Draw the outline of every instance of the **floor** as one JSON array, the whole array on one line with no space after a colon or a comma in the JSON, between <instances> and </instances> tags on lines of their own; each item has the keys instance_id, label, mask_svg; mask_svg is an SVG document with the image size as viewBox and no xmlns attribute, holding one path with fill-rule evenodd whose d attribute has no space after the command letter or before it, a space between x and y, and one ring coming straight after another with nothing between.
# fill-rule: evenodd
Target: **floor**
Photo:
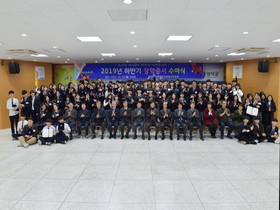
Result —
<instances>
[{"instance_id":1,"label":"floor","mask_svg":"<svg viewBox=\"0 0 280 210\"><path fill-rule=\"evenodd\" d=\"M188 209L193 210L242 209L279 210L279 145L268 143L263 143L256 145L242 145L235 140L221 139L212 140L208 136L204 142L195 137L193 141L161 140L144 140L96 139L75 139L65 145L59 144L48 146L35 144L27 148L17 147L19 141L12 141L10 137L10 129L0 130L0 209L27 210L56 210L77 209L102 210L108 209L117 210L121 209L134 210L140 209L147 210L184 210Z\"/></svg>"}]
</instances>

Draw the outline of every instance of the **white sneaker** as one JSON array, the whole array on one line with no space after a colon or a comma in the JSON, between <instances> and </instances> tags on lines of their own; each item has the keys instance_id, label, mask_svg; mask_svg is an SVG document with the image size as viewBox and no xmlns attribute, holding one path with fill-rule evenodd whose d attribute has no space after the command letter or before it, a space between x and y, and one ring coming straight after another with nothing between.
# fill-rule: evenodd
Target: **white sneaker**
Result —
<instances>
[{"instance_id":1,"label":"white sneaker","mask_svg":"<svg viewBox=\"0 0 280 210\"><path fill-rule=\"evenodd\" d=\"M246 141L240 141L240 143L245 145L246 143Z\"/></svg>"},{"instance_id":2,"label":"white sneaker","mask_svg":"<svg viewBox=\"0 0 280 210\"><path fill-rule=\"evenodd\" d=\"M38 144L41 145L43 143L39 140L38 139Z\"/></svg>"},{"instance_id":3,"label":"white sneaker","mask_svg":"<svg viewBox=\"0 0 280 210\"><path fill-rule=\"evenodd\" d=\"M268 142L268 140L266 139L262 142Z\"/></svg>"},{"instance_id":4,"label":"white sneaker","mask_svg":"<svg viewBox=\"0 0 280 210\"><path fill-rule=\"evenodd\" d=\"M257 143L259 143L259 141L257 140L253 140Z\"/></svg>"},{"instance_id":5,"label":"white sneaker","mask_svg":"<svg viewBox=\"0 0 280 210\"><path fill-rule=\"evenodd\" d=\"M24 144L23 146L26 148L30 147L29 146L29 144Z\"/></svg>"}]
</instances>

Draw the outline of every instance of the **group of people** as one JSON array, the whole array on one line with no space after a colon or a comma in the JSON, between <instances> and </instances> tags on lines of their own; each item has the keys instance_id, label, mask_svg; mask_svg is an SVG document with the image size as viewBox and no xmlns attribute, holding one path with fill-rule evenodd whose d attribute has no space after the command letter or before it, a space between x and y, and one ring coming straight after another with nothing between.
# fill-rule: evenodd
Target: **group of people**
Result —
<instances>
[{"instance_id":1,"label":"group of people","mask_svg":"<svg viewBox=\"0 0 280 210\"><path fill-rule=\"evenodd\" d=\"M273 118L276 108L272 95L267 96L263 93L248 94L245 98L239 83L235 80L230 83L216 83L209 80L202 82L193 81L189 83L183 80L167 81L145 80L138 83L131 80L125 82L119 81L105 83L99 77L94 83L86 79L78 81L77 90L71 81L65 88L62 84L42 86L36 91L31 90L29 97L27 91L23 89L20 101L14 97L14 91L9 92L10 98L7 102L7 108L9 112L12 136L20 141L21 146L27 147L35 143L50 145L52 142L63 143L73 139L73 130L77 128L78 138L81 138L81 128L84 127L86 138L89 138L89 127L92 132L92 139L96 138L96 127L101 127L101 138L103 140L106 126L109 133L109 138L116 138L117 129L120 129L120 139L130 138L130 133L133 127L133 139L137 139L137 130L140 126L143 141L147 131L148 140L151 140L151 129L155 130L155 140L160 130L163 141L166 135L166 127L169 131L169 138L173 141L173 129L176 128L177 140L181 139L179 134L183 132L183 139L187 140L187 130L189 130L189 140L192 140L193 126L199 130L200 138L204 142L203 125L207 126L212 138L216 138L216 132L219 125L221 134L219 138L224 139L225 127L228 127L226 138L233 139L232 132L239 141L246 144L267 141L274 142L278 137L277 119ZM252 107L258 110L257 114L251 115L245 112L248 107ZM20 111L21 121L18 121ZM40 134L39 140L36 138Z\"/></svg>"}]
</instances>

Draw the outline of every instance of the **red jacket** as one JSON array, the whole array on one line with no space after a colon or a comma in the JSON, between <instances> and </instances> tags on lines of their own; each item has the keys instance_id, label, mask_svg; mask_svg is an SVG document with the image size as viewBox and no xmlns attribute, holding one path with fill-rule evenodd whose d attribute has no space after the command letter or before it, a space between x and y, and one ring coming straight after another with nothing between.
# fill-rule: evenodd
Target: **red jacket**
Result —
<instances>
[{"instance_id":1,"label":"red jacket","mask_svg":"<svg viewBox=\"0 0 280 210\"><path fill-rule=\"evenodd\" d=\"M213 115L209 115L209 111L207 107L204 111L203 115L204 123L206 126L210 124L214 124L217 123L216 120L216 113L214 109L211 110L212 114Z\"/></svg>"}]
</instances>

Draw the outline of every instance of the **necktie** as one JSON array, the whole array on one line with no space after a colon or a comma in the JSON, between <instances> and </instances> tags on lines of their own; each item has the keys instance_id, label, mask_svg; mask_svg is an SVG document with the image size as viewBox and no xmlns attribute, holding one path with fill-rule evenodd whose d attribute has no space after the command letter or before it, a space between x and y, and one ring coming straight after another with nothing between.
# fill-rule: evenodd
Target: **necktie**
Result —
<instances>
[{"instance_id":1,"label":"necktie","mask_svg":"<svg viewBox=\"0 0 280 210\"><path fill-rule=\"evenodd\" d=\"M13 98L12 99L11 98L12 108L14 104L13 103Z\"/></svg>"},{"instance_id":2,"label":"necktie","mask_svg":"<svg viewBox=\"0 0 280 210\"><path fill-rule=\"evenodd\" d=\"M22 129L23 130L24 125L24 121L22 121L22 127L21 125Z\"/></svg>"}]
</instances>

